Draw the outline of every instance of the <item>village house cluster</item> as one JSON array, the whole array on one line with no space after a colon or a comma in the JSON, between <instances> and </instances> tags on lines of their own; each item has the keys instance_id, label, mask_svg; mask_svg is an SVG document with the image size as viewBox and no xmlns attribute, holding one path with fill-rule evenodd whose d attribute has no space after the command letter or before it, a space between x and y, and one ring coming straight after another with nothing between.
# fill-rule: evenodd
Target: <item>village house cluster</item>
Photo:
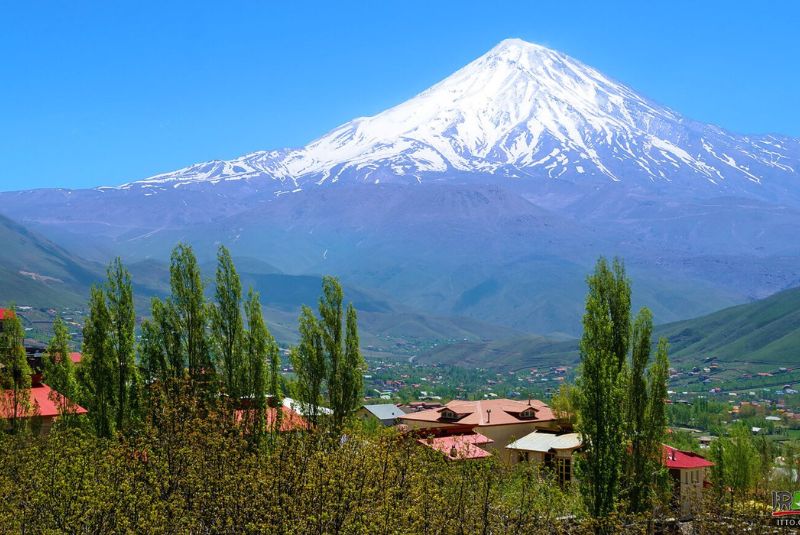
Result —
<instances>
[{"instance_id":1,"label":"village house cluster","mask_svg":"<svg viewBox=\"0 0 800 535\"><path fill-rule=\"evenodd\" d=\"M530 462L553 471L562 485L575 479L574 462L582 447L581 436L573 430L569 421L557 417L548 405L539 400L529 399L524 401L500 398L469 401L455 400L445 404L421 401L399 406L388 403L363 406L357 414L364 420L372 419L385 426L396 426L401 432L412 434L420 445L437 451L450 461L457 462L475 461L495 456L508 463ZM680 450L665 444L662 448L662 462L673 481L674 501L682 516L688 516L701 504L703 489L709 486L708 469L714 464L696 453Z\"/></svg>"}]
</instances>

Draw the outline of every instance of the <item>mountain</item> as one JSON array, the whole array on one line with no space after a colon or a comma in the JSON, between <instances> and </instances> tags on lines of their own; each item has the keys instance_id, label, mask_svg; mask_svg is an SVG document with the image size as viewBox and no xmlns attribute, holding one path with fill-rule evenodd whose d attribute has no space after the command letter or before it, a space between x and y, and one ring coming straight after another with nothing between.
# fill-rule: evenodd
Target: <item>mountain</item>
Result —
<instances>
[{"instance_id":1,"label":"mountain","mask_svg":"<svg viewBox=\"0 0 800 535\"><path fill-rule=\"evenodd\" d=\"M796 367L800 357L800 287L795 287L754 302L727 308L701 317L660 325L654 329L653 340L666 336L670 345L670 363L682 369L714 360L726 371L749 372L772 370L781 367ZM533 336L526 336L492 341L466 341L453 345L433 348L420 357L420 361L504 369L517 369L540 366L578 363L578 340L561 341Z\"/></svg>"},{"instance_id":2,"label":"mountain","mask_svg":"<svg viewBox=\"0 0 800 535\"><path fill-rule=\"evenodd\" d=\"M233 160L208 162L121 185L82 190L37 190L0 193L0 211L84 257L101 263L120 253L130 262L163 261L177 241L192 242L203 262L211 261L220 242L228 245L236 256L252 258L287 276L339 275L346 284L385 299L407 312L440 317L460 317L529 333L578 335L586 275L599 255L624 257L634 282L635 306L650 305L659 322L677 321L768 296L800 281L800 244L795 237L800 221L800 140L775 135L746 136L687 119L574 59L543 47L511 38L416 97L374 116L355 119L301 148L257 152Z\"/></svg>"},{"instance_id":3,"label":"mountain","mask_svg":"<svg viewBox=\"0 0 800 535\"><path fill-rule=\"evenodd\" d=\"M276 180L276 193L289 193L318 184L347 179L370 182L433 180L463 173L519 178L593 177L617 181L676 182L714 192L754 191L753 185L769 177L759 193L768 195L789 194L797 201L796 172L800 167L800 146L797 140L774 136L751 137L733 135L719 128L687 120L675 112L650 101L581 62L551 49L510 38L446 79L408 101L372 117L359 118L341 126L299 150L261 151L229 161L207 162L124 186L155 189L200 181L226 181L268 177Z\"/></svg>"}]
</instances>

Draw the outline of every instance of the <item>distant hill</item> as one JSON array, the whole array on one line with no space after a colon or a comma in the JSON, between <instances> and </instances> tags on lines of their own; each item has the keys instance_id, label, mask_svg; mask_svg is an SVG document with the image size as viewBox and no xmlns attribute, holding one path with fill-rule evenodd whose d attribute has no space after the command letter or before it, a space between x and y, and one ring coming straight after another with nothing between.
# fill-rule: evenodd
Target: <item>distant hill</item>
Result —
<instances>
[{"instance_id":1,"label":"distant hill","mask_svg":"<svg viewBox=\"0 0 800 535\"><path fill-rule=\"evenodd\" d=\"M5 217L0 215L0 302L5 303L13 302L21 305L44 306L68 306L82 304L87 298L88 287L96 279L102 268L97 264L83 260L48 240Z\"/></svg>"},{"instance_id":2,"label":"distant hill","mask_svg":"<svg viewBox=\"0 0 800 535\"><path fill-rule=\"evenodd\" d=\"M106 276L104 264L88 261L4 216L0 216L0 306L12 303L38 308L85 307L92 284L102 284ZM473 341L522 336L521 332L509 328L467 318L430 315L399 305L374 291L367 291L344 281L345 300L352 301L358 310L362 345L366 355L407 358L417 353L420 348L457 341ZM252 287L259 292L270 329L281 344L296 343L298 314L302 303L315 308L321 291L321 275L291 275L282 273L274 266L258 259L236 256L234 260L245 288ZM169 291L169 266L167 262L149 259L126 264L133 278L137 314L144 317L149 313L150 296L166 296ZM213 296L215 262L209 261L200 265L209 298Z\"/></svg>"},{"instance_id":3,"label":"distant hill","mask_svg":"<svg viewBox=\"0 0 800 535\"><path fill-rule=\"evenodd\" d=\"M421 362L441 363L467 367L509 370L517 370L522 368L552 366L577 363L578 357L576 340L561 340L538 336L526 336L512 339L474 342L465 342L433 348L420 357Z\"/></svg>"},{"instance_id":4,"label":"distant hill","mask_svg":"<svg viewBox=\"0 0 800 535\"><path fill-rule=\"evenodd\" d=\"M791 367L800 363L800 287L777 293L767 298L751 303L728 308L699 318L667 324L656 329L656 335L669 337L671 347L670 356L672 361L677 363L698 361L715 356L720 362L742 364L752 368L784 366Z\"/></svg>"},{"instance_id":5,"label":"distant hill","mask_svg":"<svg viewBox=\"0 0 800 535\"><path fill-rule=\"evenodd\" d=\"M800 364L800 287L780 292L761 300L724 309L701 317L657 326L653 338L668 337L670 344L670 362L683 366L698 364L713 357L721 364L733 365L737 370L756 371L784 366L791 367ZM426 361L485 368L512 369L563 364L574 364L578 362L578 340L559 341L535 336L529 336L512 339L483 342L466 342L435 348L421 358Z\"/></svg>"}]
</instances>

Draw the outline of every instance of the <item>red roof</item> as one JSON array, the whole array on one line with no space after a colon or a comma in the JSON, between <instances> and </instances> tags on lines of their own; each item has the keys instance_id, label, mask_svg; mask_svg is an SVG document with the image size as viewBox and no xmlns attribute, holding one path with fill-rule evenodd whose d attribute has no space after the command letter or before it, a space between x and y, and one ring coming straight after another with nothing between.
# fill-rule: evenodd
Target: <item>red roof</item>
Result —
<instances>
[{"instance_id":1,"label":"red roof","mask_svg":"<svg viewBox=\"0 0 800 535\"><path fill-rule=\"evenodd\" d=\"M66 398L45 384L38 384L30 387L30 399L32 406L31 414L27 414L23 417L31 416L54 417L59 415L59 407ZM13 394L13 390L5 390L3 393L4 400L0 405L0 419L7 419L12 417L12 407L10 407L8 401ZM84 408L67 400L69 409L75 414L86 414L88 411Z\"/></svg>"},{"instance_id":2,"label":"red roof","mask_svg":"<svg viewBox=\"0 0 800 535\"><path fill-rule=\"evenodd\" d=\"M527 401L523 402L506 399L493 399L491 400L467 401L454 400L448 403L443 407L407 414L399 418L403 421L421 421L441 423L456 423L462 425L480 426L503 425L554 420L555 418L550 407L538 400L531 400L529 406ZM452 420L443 418L443 413L448 410L456 414L459 418ZM528 409L533 409L535 415L531 418L524 418L520 415Z\"/></svg>"},{"instance_id":3,"label":"red roof","mask_svg":"<svg viewBox=\"0 0 800 535\"><path fill-rule=\"evenodd\" d=\"M70 360L75 364L76 364L80 363L82 358L82 354L79 352L71 352L70 355Z\"/></svg>"},{"instance_id":4,"label":"red roof","mask_svg":"<svg viewBox=\"0 0 800 535\"><path fill-rule=\"evenodd\" d=\"M15 317L15 314L13 310L9 309L0 308L0 320L3 320Z\"/></svg>"},{"instance_id":5,"label":"red roof","mask_svg":"<svg viewBox=\"0 0 800 535\"><path fill-rule=\"evenodd\" d=\"M431 438L418 439L418 442L425 445L446 455L448 459L477 459L489 457L492 454L477 446L494 442L493 440L479 433L465 435L459 435Z\"/></svg>"},{"instance_id":6,"label":"red roof","mask_svg":"<svg viewBox=\"0 0 800 535\"><path fill-rule=\"evenodd\" d=\"M282 416L280 432L303 430L309 429L310 425L304 417L289 407L281 406ZM271 428L275 422L277 414L276 408L272 407L267 407L265 420L267 428ZM235 418L237 423L241 422L248 411L251 413L257 409L241 409L236 411Z\"/></svg>"},{"instance_id":7,"label":"red roof","mask_svg":"<svg viewBox=\"0 0 800 535\"><path fill-rule=\"evenodd\" d=\"M662 445L663 449L663 462L666 467L672 469L687 469L704 468L713 466L714 464L698 454L692 452L682 451L667 445Z\"/></svg>"}]
</instances>

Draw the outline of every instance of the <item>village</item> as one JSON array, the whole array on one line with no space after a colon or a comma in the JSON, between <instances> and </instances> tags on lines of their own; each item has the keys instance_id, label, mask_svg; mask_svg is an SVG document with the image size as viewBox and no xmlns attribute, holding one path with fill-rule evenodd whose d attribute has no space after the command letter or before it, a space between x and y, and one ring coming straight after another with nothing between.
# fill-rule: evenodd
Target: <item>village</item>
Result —
<instances>
[{"instance_id":1,"label":"village","mask_svg":"<svg viewBox=\"0 0 800 535\"><path fill-rule=\"evenodd\" d=\"M528 463L553 473L560 485L570 485L575 478L574 463L582 448L581 436L574 431L571 414L558 413L546 403L574 370L566 365L501 374L478 370L456 374L456 380L440 366L397 362L371 362L364 376L365 394L364 403L356 412L357 419L367 428L390 428L400 434L413 437L421 448L429 448L452 462L477 462L492 457L505 464ZM12 409L7 402L0 409L0 419L19 417L30 418L36 431L45 435L66 411L73 415L86 415L87 410L53 390L42 381L42 360L47 348L47 344L26 338L24 342L27 359L32 372L30 393L32 410L23 415L12 414ZM664 443L662 462L673 481L673 505L682 518L689 518L703 502L703 491L710 486L709 469L713 464L695 451L683 450ZM285 396L279 407L267 406L265 418L268 427L280 421L279 432L286 433L307 431L313 426L306 417L311 411L323 417L332 412L325 407L314 407ZM754 401L742 401L731 407L731 414L758 413L762 419L767 405ZM795 419L795 414L776 407L775 416L766 416L766 422L773 427ZM0 309L0 334L4 329L4 322L18 313L31 313L25 306L16 310ZM77 368L81 365L82 354L74 350L68 356ZM283 365L284 376L291 377L294 371L290 365ZM699 437L701 448L707 448L712 438ZM247 411L238 411L237 421L247 421ZM690 404L685 399L669 400L665 403ZM12 392L6 390L3 400L11 400ZM671 398L677 393L669 391Z\"/></svg>"}]
</instances>

